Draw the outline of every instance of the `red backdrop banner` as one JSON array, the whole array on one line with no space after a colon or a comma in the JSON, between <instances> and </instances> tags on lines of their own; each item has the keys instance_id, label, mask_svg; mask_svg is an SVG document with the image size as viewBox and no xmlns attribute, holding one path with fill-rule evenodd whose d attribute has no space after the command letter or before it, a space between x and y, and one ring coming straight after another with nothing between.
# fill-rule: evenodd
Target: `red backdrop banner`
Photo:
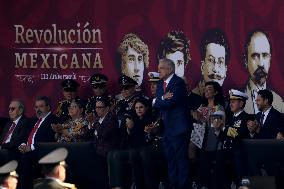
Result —
<instances>
[{"instance_id":1,"label":"red backdrop banner","mask_svg":"<svg viewBox=\"0 0 284 189\"><path fill-rule=\"evenodd\" d=\"M128 33L133 33L140 37L143 42L149 46L149 67L144 72L144 80L142 84L144 90L148 88L146 73L157 70L157 52L161 39L169 32L173 30L183 31L186 36L190 41L190 53L191 59L185 70L185 74L192 89L202 78L200 69L201 63L199 50L202 36L207 29L215 27L220 28L226 33L231 51L231 58L228 65L227 76L223 85L224 94L227 94L229 88L245 89L249 75L244 62L245 40L249 32L257 27L269 33L272 51L270 67L267 82L267 86L277 92L280 96L284 98L284 68L281 64L284 60L284 1L272 0L241 0L237 1L231 0L144 0L122 0L118 1L106 0L83 0L77 1L63 0L59 1L43 0L39 1L31 0L11 1L1 1L0 6L0 59L1 63L0 78L0 102L1 106L0 116L7 116L7 109L11 98L20 98L26 103L28 115L33 115L34 98L38 95L45 95L50 97L54 108L62 96L60 84L64 78L75 78L80 84L79 97L88 98L93 94L88 79L91 74L99 72L108 76L110 81L109 86L109 92L114 95L118 93L117 79L122 72L117 64L117 49L124 35Z\"/></svg>"}]
</instances>

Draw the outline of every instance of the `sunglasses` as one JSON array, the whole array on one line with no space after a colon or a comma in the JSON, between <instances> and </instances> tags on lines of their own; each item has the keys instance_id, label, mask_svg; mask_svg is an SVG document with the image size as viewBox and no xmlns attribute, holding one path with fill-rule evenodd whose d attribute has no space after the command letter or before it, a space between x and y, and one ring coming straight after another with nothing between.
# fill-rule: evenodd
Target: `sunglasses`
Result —
<instances>
[{"instance_id":1,"label":"sunglasses","mask_svg":"<svg viewBox=\"0 0 284 189\"><path fill-rule=\"evenodd\" d=\"M9 107L8 109L9 111L13 111L17 108L15 107Z\"/></svg>"}]
</instances>

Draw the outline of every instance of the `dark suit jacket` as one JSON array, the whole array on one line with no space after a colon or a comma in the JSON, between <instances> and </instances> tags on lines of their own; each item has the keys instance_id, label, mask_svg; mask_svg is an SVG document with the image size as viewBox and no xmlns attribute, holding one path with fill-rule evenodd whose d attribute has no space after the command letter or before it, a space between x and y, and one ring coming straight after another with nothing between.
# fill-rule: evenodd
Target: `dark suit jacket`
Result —
<instances>
[{"instance_id":1,"label":"dark suit jacket","mask_svg":"<svg viewBox=\"0 0 284 189\"><path fill-rule=\"evenodd\" d=\"M12 134L10 142L5 144L1 145L2 148L12 150L17 150L18 146L22 143L26 142L29 130L29 119L24 115L22 115L15 129ZM0 142L2 142L6 136L7 133L12 125L12 123L14 122L10 121L5 125L4 130L1 136Z\"/></svg>"},{"instance_id":2,"label":"dark suit jacket","mask_svg":"<svg viewBox=\"0 0 284 189\"><path fill-rule=\"evenodd\" d=\"M94 128L90 131L94 140L97 152L99 154L103 156L106 156L109 151L118 147L119 145L119 137L118 122L117 118L113 113L109 112L106 116L101 124L98 122L94 124ZM96 136L95 134L95 130L97 134Z\"/></svg>"},{"instance_id":3,"label":"dark suit jacket","mask_svg":"<svg viewBox=\"0 0 284 189\"><path fill-rule=\"evenodd\" d=\"M58 123L58 119L53 114L49 114L42 123L37 131L35 135L34 141L34 145L35 145L40 142L55 142L55 133L52 129L51 124L56 123L54 124ZM30 128L28 136L35 125L38 119L35 119L30 126Z\"/></svg>"},{"instance_id":4,"label":"dark suit jacket","mask_svg":"<svg viewBox=\"0 0 284 189\"><path fill-rule=\"evenodd\" d=\"M262 125L258 134L255 134L254 138L259 139L275 139L277 135L278 132L282 132L284 135L283 130L284 122L283 115L278 111L272 107L271 108L271 109L267 116L263 126ZM259 112L256 116L258 121L259 121L261 116L261 112Z\"/></svg>"},{"instance_id":5,"label":"dark suit jacket","mask_svg":"<svg viewBox=\"0 0 284 189\"><path fill-rule=\"evenodd\" d=\"M187 94L186 87L184 82L181 78L174 74L167 86L166 91L167 92L169 91L173 93L173 97L171 99L163 100L162 101L162 97L164 94L163 84L163 80L158 81L156 95L156 100L154 106L160 110L165 127L165 136L176 136L183 133L187 132L192 126L192 125L189 119L189 113L187 107Z\"/></svg>"}]
</instances>

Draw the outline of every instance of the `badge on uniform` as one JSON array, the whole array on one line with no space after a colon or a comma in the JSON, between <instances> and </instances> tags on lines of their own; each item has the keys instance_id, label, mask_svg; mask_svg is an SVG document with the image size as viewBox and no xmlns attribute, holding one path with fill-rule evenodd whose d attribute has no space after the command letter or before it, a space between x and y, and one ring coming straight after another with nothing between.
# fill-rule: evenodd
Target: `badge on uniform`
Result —
<instances>
[{"instance_id":1,"label":"badge on uniform","mask_svg":"<svg viewBox=\"0 0 284 189\"><path fill-rule=\"evenodd\" d=\"M238 128L241 126L241 121L243 120L237 120L239 121L235 121L233 127Z\"/></svg>"}]
</instances>

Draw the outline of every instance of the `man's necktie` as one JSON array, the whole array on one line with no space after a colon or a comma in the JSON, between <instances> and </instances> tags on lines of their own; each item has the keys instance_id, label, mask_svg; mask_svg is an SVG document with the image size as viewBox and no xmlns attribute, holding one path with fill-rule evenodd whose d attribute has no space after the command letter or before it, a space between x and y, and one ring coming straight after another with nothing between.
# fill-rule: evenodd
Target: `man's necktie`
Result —
<instances>
[{"instance_id":1,"label":"man's necktie","mask_svg":"<svg viewBox=\"0 0 284 189\"><path fill-rule=\"evenodd\" d=\"M27 144L30 145L32 144L32 140L34 136L35 133L39 127L41 122L42 118L40 118L35 125L29 135Z\"/></svg>"},{"instance_id":2,"label":"man's necktie","mask_svg":"<svg viewBox=\"0 0 284 189\"><path fill-rule=\"evenodd\" d=\"M167 82L166 84L165 80L163 84L164 93L166 93Z\"/></svg>"},{"instance_id":3,"label":"man's necktie","mask_svg":"<svg viewBox=\"0 0 284 189\"><path fill-rule=\"evenodd\" d=\"M264 118L264 113L261 113L260 120L260 125L262 128L263 124Z\"/></svg>"},{"instance_id":4,"label":"man's necktie","mask_svg":"<svg viewBox=\"0 0 284 189\"><path fill-rule=\"evenodd\" d=\"M2 142L2 144L4 144L8 138L13 132L16 126L17 125L13 122L7 133Z\"/></svg>"}]
</instances>

